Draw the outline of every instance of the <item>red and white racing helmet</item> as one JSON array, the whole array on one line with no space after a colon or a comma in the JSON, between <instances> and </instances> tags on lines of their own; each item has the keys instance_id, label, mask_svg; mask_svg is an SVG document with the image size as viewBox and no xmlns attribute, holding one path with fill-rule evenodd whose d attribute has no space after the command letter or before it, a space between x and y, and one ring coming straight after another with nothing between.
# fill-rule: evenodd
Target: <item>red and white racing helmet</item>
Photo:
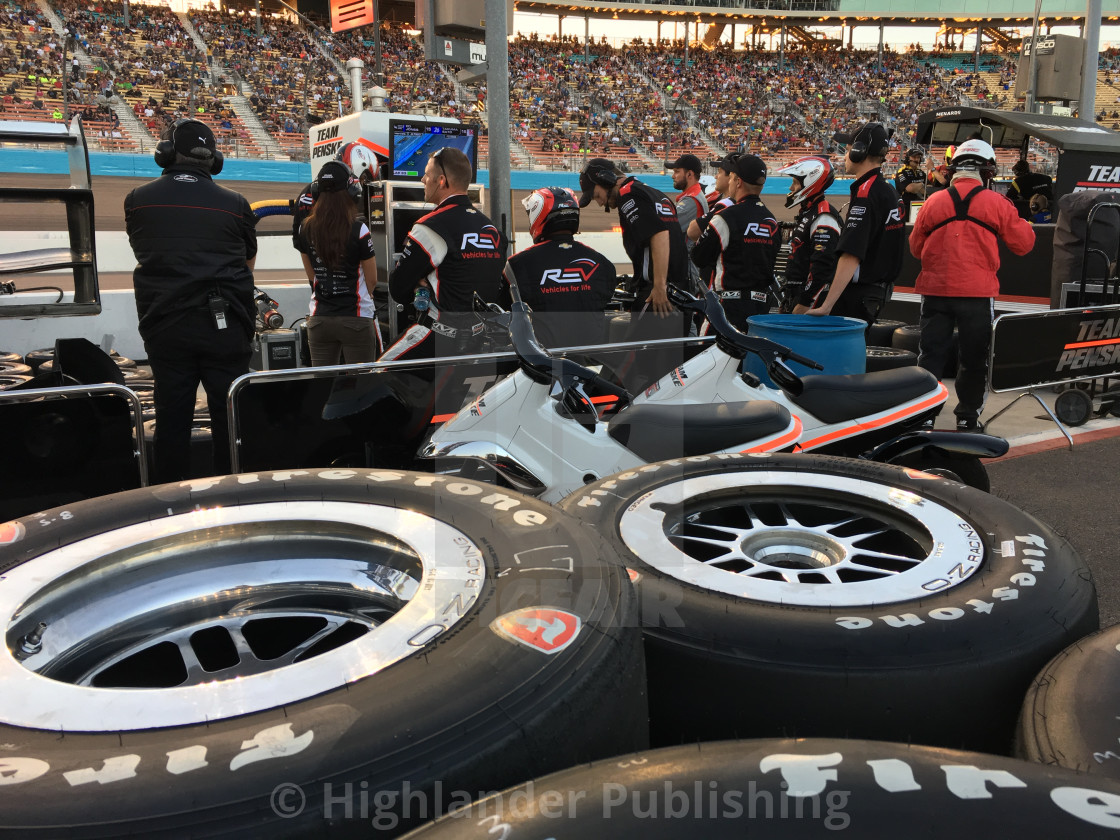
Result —
<instances>
[{"instance_id":1,"label":"red and white racing helmet","mask_svg":"<svg viewBox=\"0 0 1120 840\"><path fill-rule=\"evenodd\" d=\"M356 178L363 180L369 180L378 178L380 162L388 159L388 150L361 137L359 140L348 143L339 151L336 158L349 166ZM362 178L368 172L368 177Z\"/></svg>"},{"instance_id":2,"label":"red and white racing helmet","mask_svg":"<svg viewBox=\"0 0 1120 840\"><path fill-rule=\"evenodd\" d=\"M786 199L785 207L793 207L810 200L814 200L822 196L835 179L834 169L828 158L823 156L808 156L799 159L789 165L778 170L776 174L796 179ZM798 180L802 186L797 190Z\"/></svg>"},{"instance_id":3,"label":"red and white racing helmet","mask_svg":"<svg viewBox=\"0 0 1120 840\"><path fill-rule=\"evenodd\" d=\"M563 230L573 233L578 232L580 211L578 199L572 189L558 187L545 187L535 191L521 201L528 215L531 235L536 243L548 232Z\"/></svg>"}]
</instances>

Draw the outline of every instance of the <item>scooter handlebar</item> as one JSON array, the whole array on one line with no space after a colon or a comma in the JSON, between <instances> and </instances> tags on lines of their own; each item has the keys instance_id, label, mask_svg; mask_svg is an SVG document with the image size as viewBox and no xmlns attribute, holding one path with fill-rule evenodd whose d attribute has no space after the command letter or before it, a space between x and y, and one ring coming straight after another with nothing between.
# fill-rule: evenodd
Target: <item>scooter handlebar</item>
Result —
<instances>
[{"instance_id":1,"label":"scooter handlebar","mask_svg":"<svg viewBox=\"0 0 1120 840\"><path fill-rule=\"evenodd\" d=\"M735 328L729 321L718 296L713 290L707 290L703 300L672 284L668 284L667 295L672 303L682 309L701 313L705 316L723 347L729 351L734 350L740 357L749 352L764 358L772 357L784 361L792 361L816 370L823 370L823 366L813 360L803 356L784 346L765 338L745 334ZM790 376L797 375L786 368Z\"/></svg>"}]
</instances>

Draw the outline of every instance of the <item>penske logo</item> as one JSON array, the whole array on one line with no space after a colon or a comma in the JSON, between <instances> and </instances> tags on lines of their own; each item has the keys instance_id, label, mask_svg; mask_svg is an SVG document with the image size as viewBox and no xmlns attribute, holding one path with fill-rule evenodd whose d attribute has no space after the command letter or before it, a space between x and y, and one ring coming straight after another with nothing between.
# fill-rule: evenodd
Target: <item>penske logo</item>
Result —
<instances>
[{"instance_id":1,"label":"penske logo","mask_svg":"<svg viewBox=\"0 0 1120 840\"><path fill-rule=\"evenodd\" d=\"M571 263L563 269L546 269L542 274L540 285L544 285L549 282L561 284L587 283L591 276L598 268L599 264L590 258L581 258Z\"/></svg>"}]
</instances>

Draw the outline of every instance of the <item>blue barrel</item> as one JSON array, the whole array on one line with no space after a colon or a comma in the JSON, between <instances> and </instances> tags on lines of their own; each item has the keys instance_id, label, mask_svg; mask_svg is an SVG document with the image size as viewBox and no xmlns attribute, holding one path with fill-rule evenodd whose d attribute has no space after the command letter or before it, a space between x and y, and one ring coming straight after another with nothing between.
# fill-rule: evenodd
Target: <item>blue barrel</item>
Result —
<instances>
[{"instance_id":1,"label":"blue barrel","mask_svg":"<svg viewBox=\"0 0 1120 840\"><path fill-rule=\"evenodd\" d=\"M794 362L789 363L790 368L800 376L820 373L829 374L860 374L866 372L865 322L849 317L775 314L767 314L748 317L749 335L768 339L783 345L823 366L823 371L812 370ZM760 358L754 354L748 354L745 360L745 370L758 376L764 384L774 387Z\"/></svg>"}]
</instances>

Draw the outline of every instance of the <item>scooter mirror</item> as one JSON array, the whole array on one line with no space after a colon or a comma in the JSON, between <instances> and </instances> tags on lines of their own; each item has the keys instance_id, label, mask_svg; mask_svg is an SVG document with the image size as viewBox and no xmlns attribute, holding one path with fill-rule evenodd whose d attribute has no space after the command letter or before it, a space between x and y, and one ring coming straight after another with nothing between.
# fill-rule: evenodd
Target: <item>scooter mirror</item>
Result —
<instances>
[{"instance_id":1,"label":"scooter mirror","mask_svg":"<svg viewBox=\"0 0 1120 840\"><path fill-rule=\"evenodd\" d=\"M803 381L779 358L775 357L767 364L767 370L772 381L782 390L793 396L799 396L803 390Z\"/></svg>"}]
</instances>

